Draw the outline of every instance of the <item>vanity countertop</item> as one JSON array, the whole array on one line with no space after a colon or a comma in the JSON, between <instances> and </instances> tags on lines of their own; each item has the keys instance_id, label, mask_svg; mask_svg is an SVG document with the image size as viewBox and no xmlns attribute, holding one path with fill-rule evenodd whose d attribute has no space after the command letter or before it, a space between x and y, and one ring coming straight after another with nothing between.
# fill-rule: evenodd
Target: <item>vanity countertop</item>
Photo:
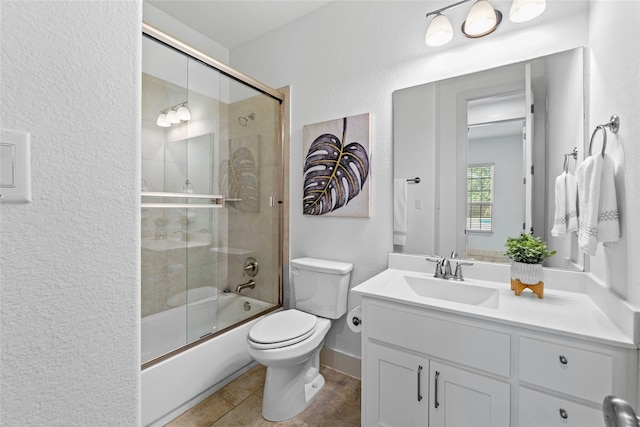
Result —
<instances>
[{"instance_id":1,"label":"vanity countertop","mask_svg":"<svg viewBox=\"0 0 640 427\"><path fill-rule=\"evenodd\" d=\"M624 334L603 312L585 292L561 290L545 285L544 298L540 299L528 289L518 297L510 289L509 281L492 281L470 278L462 282L458 282L441 279L433 279L432 273L394 268L390 268L355 287L350 291L360 295L386 301L392 301L439 312L443 312L505 324L543 332L550 332L562 335L625 348L636 348L633 339ZM430 298L411 293L397 286L398 281L406 277L442 281L445 287L447 283L461 283L468 286L478 286L497 290L497 303L492 306L473 305L436 298Z\"/></svg>"}]
</instances>

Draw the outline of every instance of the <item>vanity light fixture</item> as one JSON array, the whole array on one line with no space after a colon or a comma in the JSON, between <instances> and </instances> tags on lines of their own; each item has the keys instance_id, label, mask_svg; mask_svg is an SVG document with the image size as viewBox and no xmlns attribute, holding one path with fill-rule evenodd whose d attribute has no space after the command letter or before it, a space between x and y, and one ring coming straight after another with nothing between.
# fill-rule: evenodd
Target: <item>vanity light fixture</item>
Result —
<instances>
[{"instance_id":1,"label":"vanity light fixture","mask_svg":"<svg viewBox=\"0 0 640 427\"><path fill-rule=\"evenodd\" d=\"M191 115L190 111L187 106L187 101L182 103L178 104L161 111L157 119L156 124L161 127L169 127L173 124L177 124L185 122L191 120Z\"/></svg>"},{"instance_id":2,"label":"vanity light fixture","mask_svg":"<svg viewBox=\"0 0 640 427\"><path fill-rule=\"evenodd\" d=\"M453 31L451 21L442 13L467 3L474 2L461 26L461 31L466 38L478 38L483 37L495 31L502 21L502 13L493 7L488 0L462 0L426 14L427 18L434 16L428 27L425 39L425 43L430 46L440 46L449 42L453 37ZM546 9L546 0L513 0L509 14L511 22L524 22L533 19L541 14Z\"/></svg>"}]
</instances>

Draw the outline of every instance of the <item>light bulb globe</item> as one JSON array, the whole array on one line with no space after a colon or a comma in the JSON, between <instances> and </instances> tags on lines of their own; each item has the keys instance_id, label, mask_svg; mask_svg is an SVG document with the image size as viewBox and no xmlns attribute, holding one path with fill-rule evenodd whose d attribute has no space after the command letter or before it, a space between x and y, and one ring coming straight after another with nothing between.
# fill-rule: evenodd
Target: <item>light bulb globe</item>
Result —
<instances>
[{"instance_id":1,"label":"light bulb globe","mask_svg":"<svg viewBox=\"0 0 640 427\"><path fill-rule=\"evenodd\" d=\"M429 46L435 47L444 45L453 39L453 31L451 23L445 15L437 14L433 19L429 25L427 31L425 38L425 43Z\"/></svg>"},{"instance_id":2,"label":"light bulb globe","mask_svg":"<svg viewBox=\"0 0 640 427\"><path fill-rule=\"evenodd\" d=\"M165 112L158 115L157 122L156 121L157 126L164 127L170 127L171 125L167 119Z\"/></svg>"},{"instance_id":3,"label":"light bulb globe","mask_svg":"<svg viewBox=\"0 0 640 427\"><path fill-rule=\"evenodd\" d=\"M546 10L546 0L514 0L511 6L509 17L511 21L517 23L529 21L541 15Z\"/></svg>"},{"instance_id":4,"label":"light bulb globe","mask_svg":"<svg viewBox=\"0 0 640 427\"><path fill-rule=\"evenodd\" d=\"M191 114L189 109L184 105L183 105L178 108L178 109L176 113L177 117L180 121L189 121L191 118Z\"/></svg>"},{"instance_id":5,"label":"light bulb globe","mask_svg":"<svg viewBox=\"0 0 640 427\"><path fill-rule=\"evenodd\" d=\"M463 33L469 37L481 37L490 33L496 28L499 23L496 11L487 0L478 0L472 7L469 12L465 21L462 26Z\"/></svg>"},{"instance_id":6,"label":"light bulb globe","mask_svg":"<svg viewBox=\"0 0 640 427\"><path fill-rule=\"evenodd\" d=\"M180 122L180 121L177 116L177 114L175 110L172 109L168 111L166 115L166 118L169 123L175 124Z\"/></svg>"}]
</instances>

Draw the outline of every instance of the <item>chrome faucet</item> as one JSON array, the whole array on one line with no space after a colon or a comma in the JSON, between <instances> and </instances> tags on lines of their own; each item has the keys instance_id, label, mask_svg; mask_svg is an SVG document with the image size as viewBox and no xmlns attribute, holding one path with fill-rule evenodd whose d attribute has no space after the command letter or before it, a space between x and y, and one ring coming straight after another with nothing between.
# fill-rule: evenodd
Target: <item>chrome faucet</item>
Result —
<instances>
[{"instance_id":1,"label":"chrome faucet","mask_svg":"<svg viewBox=\"0 0 640 427\"><path fill-rule=\"evenodd\" d=\"M458 253L454 249L449 258L445 257L429 256L426 259L427 261L436 262L436 267L434 277L448 280L449 279L460 281L464 281L462 273L462 266L471 265L474 263L463 261L458 257ZM455 270L452 274L451 262L455 260L456 262Z\"/></svg>"},{"instance_id":2,"label":"chrome faucet","mask_svg":"<svg viewBox=\"0 0 640 427\"><path fill-rule=\"evenodd\" d=\"M245 288L254 289L256 284L254 280L252 280L252 279L247 282L242 284L237 285L235 291L236 293L240 294L242 290L247 289Z\"/></svg>"},{"instance_id":3,"label":"chrome faucet","mask_svg":"<svg viewBox=\"0 0 640 427\"><path fill-rule=\"evenodd\" d=\"M451 258L446 258L445 256L442 261L442 267L443 271L441 272L442 274L442 278L445 279L451 279L453 276L451 268Z\"/></svg>"}]
</instances>

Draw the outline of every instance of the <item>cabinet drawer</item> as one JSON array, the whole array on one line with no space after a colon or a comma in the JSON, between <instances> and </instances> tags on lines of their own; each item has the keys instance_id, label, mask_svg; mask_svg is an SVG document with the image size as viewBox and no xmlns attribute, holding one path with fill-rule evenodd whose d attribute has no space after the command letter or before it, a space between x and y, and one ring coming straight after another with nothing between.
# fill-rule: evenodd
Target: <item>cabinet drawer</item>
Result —
<instances>
[{"instance_id":1,"label":"cabinet drawer","mask_svg":"<svg viewBox=\"0 0 640 427\"><path fill-rule=\"evenodd\" d=\"M601 427L605 424L601 410L569 401L523 387L519 387L519 427L552 427L556 426L561 427L573 426L580 427Z\"/></svg>"},{"instance_id":2,"label":"cabinet drawer","mask_svg":"<svg viewBox=\"0 0 640 427\"><path fill-rule=\"evenodd\" d=\"M506 377L510 376L510 338L509 334L473 326L436 317L422 315L409 310L402 311L375 304L366 305L366 335L370 338L409 349L423 354L468 366Z\"/></svg>"},{"instance_id":3,"label":"cabinet drawer","mask_svg":"<svg viewBox=\"0 0 640 427\"><path fill-rule=\"evenodd\" d=\"M535 339L521 337L519 343L519 356L520 380L543 387L591 401L600 405L603 398L613 392L613 355L594 349L593 351Z\"/></svg>"}]
</instances>

